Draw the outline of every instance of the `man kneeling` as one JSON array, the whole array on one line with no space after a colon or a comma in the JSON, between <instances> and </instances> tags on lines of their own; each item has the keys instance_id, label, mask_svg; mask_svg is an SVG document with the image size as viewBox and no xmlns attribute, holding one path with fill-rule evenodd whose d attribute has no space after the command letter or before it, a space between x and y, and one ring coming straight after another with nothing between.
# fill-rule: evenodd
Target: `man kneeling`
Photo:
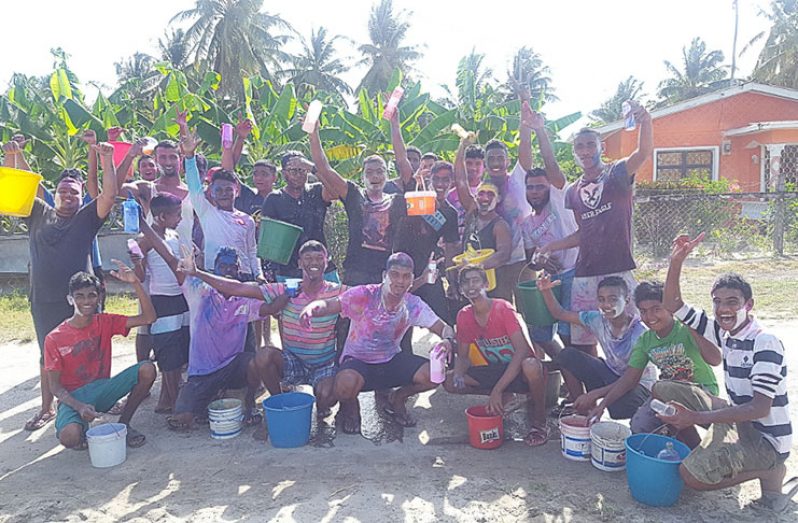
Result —
<instances>
[{"instance_id":1,"label":"man kneeling","mask_svg":"<svg viewBox=\"0 0 798 523\"><path fill-rule=\"evenodd\" d=\"M126 336L131 328L151 324L156 318L154 307L134 272L122 263L115 260L120 270L111 272L113 276L133 286L141 305L141 314L132 317L98 312L101 284L97 277L84 272L77 273L70 278L67 300L74 308L74 314L48 334L45 340L45 367L52 392L59 401L56 419L56 435L64 447L83 450L87 447L85 433L91 421L112 408L119 399L130 394L118 422L127 425L127 445L132 448L139 447L145 443L145 436L128 425L134 413L151 388L156 376L155 366L149 361L139 362L110 378L112 337L116 335Z\"/></svg>"},{"instance_id":2,"label":"man kneeling","mask_svg":"<svg viewBox=\"0 0 798 523\"><path fill-rule=\"evenodd\" d=\"M448 374L444 387L449 393L489 395L487 409L489 413L500 415L504 413L504 395L511 392L526 394L529 406L528 412L531 428L526 441L531 447L546 444L549 436L546 424L545 407L545 383L546 375L540 354L534 353L522 330L514 307L507 300L487 298L488 279L484 269L475 265L469 265L460 270L458 280L459 288L470 303L457 314L457 354L454 370Z\"/></svg>"}]
</instances>

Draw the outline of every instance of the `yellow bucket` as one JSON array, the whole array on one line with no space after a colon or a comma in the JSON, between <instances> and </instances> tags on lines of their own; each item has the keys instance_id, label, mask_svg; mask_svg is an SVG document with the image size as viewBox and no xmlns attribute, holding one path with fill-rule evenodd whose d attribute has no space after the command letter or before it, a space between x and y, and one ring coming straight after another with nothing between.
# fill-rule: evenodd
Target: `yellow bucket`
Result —
<instances>
[{"instance_id":1,"label":"yellow bucket","mask_svg":"<svg viewBox=\"0 0 798 523\"><path fill-rule=\"evenodd\" d=\"M5 215L21 217L28 217L31 213L34 200L37 193L39 184L42 179L41 175L30 172L7 167L0 167L0 215Z\"/></svg>"},{"instance_id":2,"label":"yellow bucket","mask_svg":"<svg viewBox=\"0 0 798 523\"><path fill-rule=\"evenodd\" d=\"M480 250L469 250L457 256L453 257L452 262L459 267L468 264L474 264L479 265L496 252L492 249L482 249ZM496 286L496 282L495 269L487 269L486 271L488 282L487 291L492 291Z\"/></svg>"}]
</instances>

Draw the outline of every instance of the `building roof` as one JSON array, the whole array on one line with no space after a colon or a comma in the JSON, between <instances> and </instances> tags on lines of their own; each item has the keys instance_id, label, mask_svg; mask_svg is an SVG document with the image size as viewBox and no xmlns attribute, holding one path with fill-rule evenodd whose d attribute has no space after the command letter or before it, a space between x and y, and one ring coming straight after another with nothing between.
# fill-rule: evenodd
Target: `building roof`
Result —
<instances>
[{"instance_id":1,"label":"building roof","mask_svg":"<svg viewBox=\"0 0 798 523\"><path fill-rule=\"evenodd\" d=\"M788 120L784 121L755 122L746 126L728 130L723 133L725 137L730 137L743 136L771 130L786 129L798 129L798 120Z\"/></svg>"},{"instance_id":2,"label":"building roof","mask_svg":"<svg viewBox=\"0 0 798 523\"><path fill-rule=\"evenodd\" d=\"M753 82L749 82L728 87L666 107L651 111L652 120L687 110L741 94L751 92L792 100L798 101L798 90L773 86ZM623 129L624 121L620 120L594 129L605 138L610 134ZM762 124L791 123L795 124L794 122L762 122ZM730 131L725 134L729 136ZM751 124L755 126L759 124Z\"/></svg>"}]
</instances>

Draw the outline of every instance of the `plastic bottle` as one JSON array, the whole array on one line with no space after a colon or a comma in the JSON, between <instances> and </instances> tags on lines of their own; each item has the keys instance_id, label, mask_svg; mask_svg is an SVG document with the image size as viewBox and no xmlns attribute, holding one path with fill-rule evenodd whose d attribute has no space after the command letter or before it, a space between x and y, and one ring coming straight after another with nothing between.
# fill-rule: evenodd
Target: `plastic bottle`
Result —
<instances>
[{"instance_id":1,"label":"plastic bottle","mask_svg":"<svg viewBox=\"0 0 798 523\"><path fill-rule=\"evenodd\" d=\"M665 446L657 455L657 459L668 461L681 461L681 457L679 453L675 449L672 442L668 441Z\"/></svg>"},{"instance_id":2,"label":"plastic bottle","mask_svg":"<svg viewBox=\"0 0 798 523\"><path fill-rule=\"evenodd\" d=\"M140 206L134 199L128 198L123 204L124 231L127 233L139 233L139 222Z\"/></svg>"},{"instance_id":3,"label":"plastic bottle","mask_svg":"<svg viewBox=\"0 0 798 523\"><path fill-rule=\"evenodd\" d=\"M149 156L153 155L154 150L158 143L156 139L148 136L142 139L146 142L142 148L142 153Z\"/></svg>"},{"instance_id":4,"label":"plastic bottle","mask_svg":"<svg viewBox=\"0 0 798 523\"><path fill-rule=\"evenodd\" d=\"M135 239L129 238L127 241L127 247L129 252L134 255L143 258L144 256L138 243Z\"/></svg>"},{"instance_id":5,"label":"plastic bottle","mask_svg":"<svg viewBox=\"0 0 798 523\"><path fill-rule=\"evenodd\" d=\"M656 399L652 399L650 405L652 410L658 414L665 416L672 416L676 414L676 408L673 406Z\"/></svg>"},{"instance_id":6,"label":"plastic bottle","mask_svg":"<svg viewBox=\"0 0 798 523\"><path fill-rule=\"evenodd\" d=\"M433 383L439 384L445 382L446 366L446 360L447 352L442 344L436 344L430 352L430 378Z\"/></svg>"},{"instance_id":7,"label":"plastic bottle","mask_svg":"<svg viewBox=\"0 0 798 523\"><path fill-rule=\"evenodd\" d=\"M636 126L635 118L632 112L632 106L627 102L622 103L622 113L624 117L624 128L627 130L634 130Z\"/></svg>"},{"instance_id":8,"label":"plastic bottle","mask_svg":"<svg viewBox=\"0 0 798 523\"><path fill-rule=\"evenodd\" d=\"M228 149L232 147L233 143L233 126L228 123L223 123L221 127L221 135L222 145L224 149Z\"/></svg>"},{"instance_id":9,"label":"plastic bottle","mask_svg":"<svg viewBox=\"0 0 798 523\"><path fill-rule=\"evenodd\" d=\"M392 93L384 109L383 114L383 118L386 120L391 120L398 106L398 104L404 93L404 89L400 86L397 86Z\"/></svg>"},{"instance_id":10,"label":"plastic bottle","mask_svg":"<svg viewBox=\"0 0 798 523\"><path fill-rule=\"evenodd\" d=\"M437 264L433 259L428 264L428 272L427 279L426 283L430 284L434 284L437 279Z\"/></svg>"},{"instance_id":11,"label":"plastic bottle","mask_svg":"<svg viewBox=\"0 0 798 523\"><path fill-rule=\"evenodd\" d=\"M324 105L318 100L313 100L310 104L307 111L302 128L303 131L309 134L314 131Z\"/></svg>"},{"instance_id":12,"label":"plastic bottle","mask_svg":"<svg viewBox=\"0 0 798 523\"><path fill-rule=\"evenodd\" d=\"M299 293L299 286L301 282L301 279L290 278L286 280L286 294L290 297L296 297Z\"/></svg>"}]
</instances>

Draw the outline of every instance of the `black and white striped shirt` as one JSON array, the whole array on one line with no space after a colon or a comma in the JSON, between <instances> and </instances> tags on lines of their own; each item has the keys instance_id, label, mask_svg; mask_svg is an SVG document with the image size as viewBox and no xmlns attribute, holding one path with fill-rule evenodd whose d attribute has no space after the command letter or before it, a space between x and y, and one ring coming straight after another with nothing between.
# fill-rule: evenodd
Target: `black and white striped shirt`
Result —
<instances>
[{"instance_id":1,"label":"black and white striped shirt","mask_svg":"<svg viewBox=\"0 0 798 523\"><path fill-rule=\"evenodd\" d=\"M720 328L718 324L703 311L685 304L675 315L679 320L722 349L726 389L729 399L733 405L741 405L752 401L755 391L772 399L772 406L767 416L751 421L752 425L769 441L781 456L786 457L791 449L792 430L790 421L786 379L787 373L783 344L777 337L764 331L757 321L752 319L746 327L733 336Z\"/></svg>"}]
</instances>

